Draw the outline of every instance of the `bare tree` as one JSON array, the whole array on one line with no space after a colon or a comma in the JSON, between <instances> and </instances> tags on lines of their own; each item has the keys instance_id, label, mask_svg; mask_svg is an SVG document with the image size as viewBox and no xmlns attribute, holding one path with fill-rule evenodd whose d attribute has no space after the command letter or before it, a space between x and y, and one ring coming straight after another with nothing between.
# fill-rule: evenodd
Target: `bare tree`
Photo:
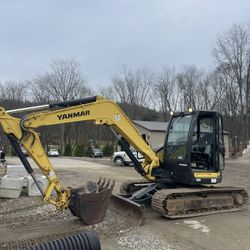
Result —
<instances>
[{"instance_id":1,"label":"bare tree","mask_svg":"<svg viewBox=\"0 0 250 250\"><path fill-rule=\"evenodd\" d=\"M49 73L45 73L45 74L37 76L35 79L27 81L27 83L31 86L31 94L34 102L43 103L48 103L54 100L50 90L51 81L51 77Z\"/></svg>"},{"instance_id":2,"label":"bare tree","mask_svg":"<svg viewBox=\"0 0 250 250\"><path fill-rule=\"evenodd\" d=\"M225 73L231 78L233 82L237 84L239 89L240 107L240 112L244 113L245 108L244 107L244 98L245 94L244 92L246 84L244 80L247 70L248 63L249 59L249 39L250 39L249 35L249 31L244 25L234 24L229 30L225 32L218 36L216 43L213 50L213 55L217 62L220 67L223 68Z\"/></svg>"},{"instance_id":3,"label":"bare tree","mask_svg":"<svg viewBox=\"0 0 250 250\"><path fill-rule=\"evenodd\" d=\"M249 122L250 116L250 57L249 59L248 68L247 72L246 81L246 86L247 84L246 89L246 127L247 129L246 134L247 132L246 136L248 140L249 139L250 129L249 127L250 121Z\"/></svg>"},{"instance_id":4,"label":"bare tree","mask_svg":"<svg viewBox=\"0 0 250 250\"><path fill-rule=\"evenodd\" d=\"M31 83L33 87L32 88L33 99L38 101L42 103L46 102L47 103L53 101L64 101L72 99L81 98L89 95L91 92L90 88L87 87L86 82L86 78L82 74L80 70L80 65L77 61L71 60L58 59L53 61L50 65L50 71L46 73L35 78ZM64 153L66 143L74 139L75 133L71 133L71 128L78 125L67 124L61 126L60 147L62 153Z\"/></svg>"},{"instance_id":5,"label":"bare tree","mask_svg":"<svg viewBox=\"0 0 250 250\"><path fill-rule=\"evenodd\" d=\"M188 108L199 109L200 107L200 97L201 95L199 85L200 87L203 75L202 71L200 70L195 66L185 66L183 71L182 72L177 74L177 81L179 89L179 91L181 94L180 104L180 108L183 110L187 110Z\"/></svg>"},{"instance_id":6,"label":"bare tree","mask_svg":"<svg viewBox=\"0 0 250 250\"><path fill-rule=\"evenodd\" d=\"M157 98L159 98L160 102L160 107L163 113L163 119L167 121L168 119L169 121L169 115L170 111L175 110L177 110L178 97L178 93L175 69L165 68L157 75L154 87L154 92Z\"/></svg>"},{"instance_id":7,"label":"bare tree","mask_svg":"<svg viewBox=\"0 0 250 250\"><path fill-rule=\"evenodd\" d=\"M199 91L197 92L200 94L199 99L200 100L199 109L208 110L212 110L216 109L218 110L220 108L221 100L225 94L225 87L226 85L224 81L223 76L220 72L218 68L214 70L205 74L204 75L201 81L199 82L198 87Z\"/></svg>"},{"instance_id":8,"label":"bare tree","mask_svg":"<svg viewBox=\"0 0 250 250\"><path fill-rule=\"evenodd\" d=\"M37 77L33 80L33 86L32 91L35 99L39 98L42 101L64 101L77 98L83 97L90 94L90 90L86 84L86 79L80 71L80 64L73 60L55 59L50 65L50 71L44 74Z\"/></svg>"},{"instance_id":9,"label":"bare tree","mask_svg":"<svg viewBox=\"0 0 250 250\"><path fill-rule=\"evenodd\" d=\"M112 78L112 83L115 93L117 100L123 103L128 103L130 106L130 110L126 110L130 113L129 114L132 119L136 118L138 111L137 107L141 106L145 107L149 107L152 103L152 88L154 80L154 73L147 68L140 69L133 71L124 66L116 76Z\"/></svg>"},{"instance_id":10,"label":"bare tree","mask_svg":"<svg viewBox=\"0 0 250 250\"><path fill-rule=\"evenodd\" d=\"M250 109L249 111L250 107L250 57L249 60L248 67L247 71L246 82L247 87L246 85L246 109L247 113L250 113Z\"/></svg>"},{"instance_id":11,"label":"bare tree","mask_svg":"<svg viewBox=\"0 0 250 250\"><path fill-rule=\"evenodd\" d=\"M21 101L26 101L28 97L27 86L24 82L8 81L7 80L4 84L0 83L0 88L1 98L2 100Z\"/></svg>"},{"instance_id":12,"label":"bare tree","mask_svg":"<svg viewBox=\"0 0 250 250\"><path fill-rule=\"evenodd\" d=\"M114 100L115 98L115 94L114 89L110 86L106 86L108 87L102 87L98 89L97 94L105 97L109 99Z\"/></svg>"},{"instance_id":13,"label":"bare tree","mask_svg":"<svg viewBox=\"0 0 250 250\"><path fill-rule=\"evenodd\" d=\"M230 111L230 124L234 126L232 129L234 133L237 129L237 136L242 142L244 146L248 140L247 111L248 94L247 79L247 71L249 63L250 53L250 33L248 28L244 25L234 24L229 30L225 32L218 36L216 43L213 50L213 55L217 62L217 63L224 75L224 79L227 79L226 94L226 98L225 102L227 106Z\"/></svg>"}]
</instances>

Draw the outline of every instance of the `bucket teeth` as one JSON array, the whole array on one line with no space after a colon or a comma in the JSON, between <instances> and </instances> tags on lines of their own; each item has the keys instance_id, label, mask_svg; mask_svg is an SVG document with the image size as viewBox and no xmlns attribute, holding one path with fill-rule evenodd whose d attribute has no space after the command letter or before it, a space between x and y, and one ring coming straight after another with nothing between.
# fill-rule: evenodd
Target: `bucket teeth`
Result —
<instances>
[{"instance_id":1,"label":"bucket teeth","mask_svg":"<svg viewBox=\"0 0 250 250\"><path fill-rule=\"evenodd\" d=\"M100 177L97 183L97 192L99 192L106 189L113 189L113 188L115 184L115 180L113 180L105 178Z\"/></svg>"}]
</instances>

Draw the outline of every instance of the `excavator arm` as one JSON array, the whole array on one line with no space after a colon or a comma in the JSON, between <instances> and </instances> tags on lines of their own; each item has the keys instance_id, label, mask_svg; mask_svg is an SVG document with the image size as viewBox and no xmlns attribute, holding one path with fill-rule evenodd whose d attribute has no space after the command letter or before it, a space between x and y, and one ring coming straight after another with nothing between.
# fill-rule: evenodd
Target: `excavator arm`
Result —
<instances>
[{"instance_id":1,"label":"excavator arm","mask_svg":"<svg viewBox=\"0 0 250 250\"><path fill-rule=\"evenodd\" d=\"M97 125L106 125L110 127L116 135L120 134L128 142L145 157L143 164L136 165L136 170L147 179L154 180L154 178L151 174L153 168L159 167L159 159L147 144L134 126L117 104L112 101L102 97L98 96L83 99L73 100L65 102L61 102L35 107L5 111L2 107L0 110L0 122L2 127L10 142L14 148L28 172L33 178L39 187L32 169L29 163L22 153L19 144L21 143L44 174L48 180L48 184L45 190L40 189L44 197L45 201L55 205L58 210L63 210L69 207L71 208L72 201L82 190L78 189L72 190L64 188L61 184L44 150L39 137L39 133L35 129L42 126L54 125L86 121L93 121ZM22 111L36 110L41 108L46 108L47 110L30 113L20 118L13 117L11 114ZM112 190L114 184L100 180L98 183L99 187L96 189L107 189ZM107 198L110 194L96 196L96 201ZM75 214L79 213L74 209L70 209ZM56 197L51 194L55 189ZM125 143L122 139L120 143ZM83 217L83 214L77 217Z\"/></svg>"},{"instance_id":2,"label":"excavator arm","mask_svg":"<svg viewBox=\"0 0 250 250\"><path fill-rule=\"evenodd\" d=\"M41 190L44 196L44 200L56 206L57 209L62 210L68 207L69 200L70 194L68 190L64 189L61 185L45 152L40 141L39 134L32 129L26 130L22 127L21 123L21 119L13 117L6 112L2 107L0 113L0 122L4 131L8 138L11 144L19 156L26 169L28 173L35 177L33 170L30 165L26 158L21 154L21 150L19 144L22 144L26 149L33 160L34 160L48 180L48 184L46 190ZM50 197L54 189L57 194L56 198Z\"/></svg>"}]
</instances>

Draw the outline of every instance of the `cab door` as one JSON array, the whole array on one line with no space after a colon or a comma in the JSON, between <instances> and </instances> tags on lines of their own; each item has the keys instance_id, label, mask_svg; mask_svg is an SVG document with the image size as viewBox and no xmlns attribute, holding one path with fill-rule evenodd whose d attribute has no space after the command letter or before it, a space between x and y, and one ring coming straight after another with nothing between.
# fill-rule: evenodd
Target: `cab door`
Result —
<instances>
[{"instance_id":1,"label":"cab door","mask_svg":"<svg viewBox=\"0 0 250 250\"><path fill-rule=\"evenodd\" d=\"M190 146L190 134L192 130L193 125L198 113L194 112L195 113L183 113L173 116L169 124L169 125L165 142L163 160L164 172L164 176L161 176L161 178L168 178L168 174L171 180L176 182L185 183L189 183L191 178L190 179L191 173L189 156Z\"/></svg>"},{"instance_id":2,"label":"cab door","mask_svg":"<svg viewBox=\"0 0 250 250\"><path fill-rule=\"evenodd\" d=\"M225 166L225 151L223 127L223 122L222 117L220 114L216 113L216 150L215 155L216 153L216 165L217 169L215 170L219 171L223 170Z\"/></svg>"}]
</instances>

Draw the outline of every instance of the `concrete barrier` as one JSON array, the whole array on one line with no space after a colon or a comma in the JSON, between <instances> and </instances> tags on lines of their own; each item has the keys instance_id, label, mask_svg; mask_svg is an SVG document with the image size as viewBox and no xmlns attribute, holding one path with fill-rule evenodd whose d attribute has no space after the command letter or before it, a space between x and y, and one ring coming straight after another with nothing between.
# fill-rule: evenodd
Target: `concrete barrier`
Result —
<instances>
[{"instance_id":1,"label":"concrete barrier","mask_svg":"<svg viewBox=\"0 0 250 250\"><path fill-rule=\"evenodd\" d=\"M28 190L28 195L31 196L41 196L41 194L39 190L36 185L36 184L31 176L28 176L28 182L27 186ZM45 190L46 186L47 186L48 182L45 176L37 176L38 183L39 183L43 190Z\"/></svg>"},{"instance_id":2,"label":"concrete barrier","mask_svg":"<svg viewBox=\"0 0 250 250\"><path fill-rule=\"evenodd\" d=\"M6 175L0 179L0 197L5 198L18 198L21 194L24 181L24 177L11 177Z\"/></svg>"},{"instance_id":3,"label":"concrete barrier","mask_svg":"<svg viewBox=\"0 0 250 250\"><path fill-rule=\"evenodd\" d=\"M24 177L29 176L29 175L23 165L7 165L6 173L8 176L17 177L22 176Z\"/></svg>"},{"instance_id":4,"label":"concrete barrier","mask_svg":"<svg viewBox=\"0 0 250 250\"><path fill-rule=\"evenodd\" d=\"M18 198L21 194L22 191L24 187L27 188L27 192L28 196L41 196L41 194L35 183L33 179L27 172L23 165L8 165L6 171L6 175L1 178L0 179L0 197L5 198ZM37 175L36 177L41 187L45 190L48 183L48 182L45 176L41 175Z\"/></svg>"}]
</instances>

